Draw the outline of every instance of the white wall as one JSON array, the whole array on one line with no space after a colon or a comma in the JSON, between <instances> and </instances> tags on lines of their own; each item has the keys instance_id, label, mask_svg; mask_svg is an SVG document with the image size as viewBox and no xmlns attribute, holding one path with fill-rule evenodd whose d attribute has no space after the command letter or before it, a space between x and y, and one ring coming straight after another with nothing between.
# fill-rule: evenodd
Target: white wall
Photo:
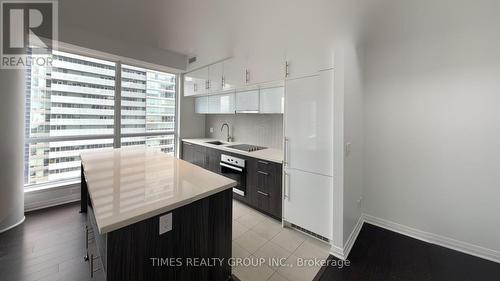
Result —
<instances>
[{"instance_id":1,"label":"white wall","mask_svg":"<svg viewBox=\"0 0 500 281\"><path fill-rule=\"evenodd\" d=\"M500 251L500 225L498 217L500 213L500 95L500 37L498 33L500 2L487 0L471 1L425 1L379 1L380 5L369 25L365 50L365 150L366 154L365 171L365 213L424 231L494 250Z\"/></svg>"},{"instance_id":2,"label":"white wall","mask_svg":"<svg viewBox=\"0 0 500 281\"><path fill-rule=\"evenodd\" d=\"M206 114L205 131L205 137L215 138L226 141L227 135L227 130L225 129L221 132L221 126L225 123L229 124L231 130L230 134L235 142L246 143L279 149L283 149L283 115L281 114ZM210 128L214 129L213 133L210 132Z\"/></svg>"},{"instance_id":3,"label":"white wall","mask_svg":"<svg viewBox=\"0 0 500 281\"><path fill-rule=\"evenodd\" d=\"M343 215L343 242L345 246L353 232L362 214L362 201L358 202L362 197L364 181L364 128L363 124L364 110L364 104L361 50L356 43L346 39L343 44L343 51L344 101L344 144L350 143L350 148L348 152L344 150L344 177L343 206L344 210Z\"/></svg>"}]
</instances>

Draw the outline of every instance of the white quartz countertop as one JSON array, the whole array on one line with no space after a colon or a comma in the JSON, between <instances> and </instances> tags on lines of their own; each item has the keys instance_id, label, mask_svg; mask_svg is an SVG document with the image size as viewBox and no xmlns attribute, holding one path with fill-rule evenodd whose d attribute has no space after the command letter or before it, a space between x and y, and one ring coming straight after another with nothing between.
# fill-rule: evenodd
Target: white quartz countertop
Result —
<instances>
[{"instance_id":1,"label":"white quartz countertop","mask_svg":"<svg viewBox=\"0 0 500 281\"><path fill-rule=\"evenodd\" d=\"M283 161L283 150L272 148L268 148L256 151L248 152L228 147L229 146L237 145L243 143L233 142L228 142L220 141L225 143L221 145L217 145L206 143L213 141L219 141L221 140L210 138L197 138L193 139L183 139L183 141L195 144L217 149L222 151L226 151L255 158L269 161L279 163L281 164Z\"/></svg>"},{"instance_id":2,"label":"white quartz countertop","mask_svg":"<svg viewBox=\"0 0 500 281\"><path fill-rule=\"evenodd\" d=\"M88 190L92 202L98 229L101 234L109 232L178 208L230 188L236 185L235 181L209 171L187 162L168 155L156 149L148 148L121 148L119 149L109 149L93 152L82 153L81 157Z\"/></svg>"}]
</instances>

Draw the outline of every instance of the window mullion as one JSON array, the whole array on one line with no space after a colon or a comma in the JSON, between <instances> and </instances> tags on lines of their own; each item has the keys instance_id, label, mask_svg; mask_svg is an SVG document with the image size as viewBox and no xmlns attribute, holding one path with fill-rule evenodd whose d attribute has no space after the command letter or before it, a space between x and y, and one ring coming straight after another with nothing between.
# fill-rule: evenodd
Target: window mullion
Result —
<instances>
[{"instance_id":1,"label":"window mullion","mask_svg":"<svg viewBox=\"0 0 500 281\"><path fill-rule=\"evenodd\" d=\"M121 92L122 72L121 61L116 62L115 79L115 88L114 111L114 148L121 148Z\"/></svg>"}]
</instances>

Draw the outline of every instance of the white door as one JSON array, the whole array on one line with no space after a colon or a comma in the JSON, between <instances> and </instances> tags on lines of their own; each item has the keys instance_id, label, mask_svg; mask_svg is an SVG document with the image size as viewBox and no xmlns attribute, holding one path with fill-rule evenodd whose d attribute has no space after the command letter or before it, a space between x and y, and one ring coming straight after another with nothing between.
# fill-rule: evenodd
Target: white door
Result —
<instances>
[{"instance_id":1,"label":"white door","mask_svg":"<svg viewBox=\"0 0 500 281\"><path fill-rule=\"evenodd\" d=\"M208 96L203 96L199 97L196 97L195 100L195 113L201 114L205 114L208 113Z\"/></svg>"},{"instance_id":2,"label":"white door","mask_svg":"<svg viewBox=\"0 0 500 281\"><path fill-rule=\"evenodd\" d=\"M236 109L235 109L237 113L258 113L259 109L259 90L247 90L249 91L245 91L237 92L236 95Z\"/></svg>"},{"instance_id":3,"label":"white door","mask_svg":"<svg viewBox=\"0 0 500 281\"><path fill-rule=\"evenodd\" d=\"M283 203L284 217L285 221L292 223L329 239L332 239L333 209L333 178L292 169L285 168L284 190Z\"/></svg>"},{"instance_id":4,"label":"white door","mask_svg":"<svg viewBox=\"0 0 500 281\"><path fill-rule=\"evenodd\" d=\"M217 93L221 91L222 90L223 74L223 62L221 62L209 66L209 79L208 77L209 85L209 93Z\"/></svg>"},{"instance_id":5,"label":"white door","mask_svg":"<svg viewBox=\"0 0 500 281\"><path fill-rule=\"evenodd\" d=\"M282 114L284 111L284 88L282 85L281 87L277 87L260 89L260 96L259 100L260 104L259 113L274 114Z\"/></svg>"},{"instance_id":6,"label":"white door","mask_svg":"<svg viewBox=\"0 0 500 281\"><path fill-rule=\"evenodd\" d=\"M290 168L329 176L333 176L333 70L319 72L319 74L309 77L287 80L285 84L285 165Z\"/></svg>"}]
</instances>

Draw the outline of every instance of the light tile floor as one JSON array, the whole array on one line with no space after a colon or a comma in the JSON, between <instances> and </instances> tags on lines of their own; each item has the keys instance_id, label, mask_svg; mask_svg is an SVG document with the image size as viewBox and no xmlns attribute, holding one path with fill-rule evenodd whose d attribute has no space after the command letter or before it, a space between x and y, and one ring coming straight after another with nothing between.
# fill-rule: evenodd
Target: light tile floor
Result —
<instances>
[{"instance_id":1,"label":"light tile floor","mask_svg":"<svg viewBox=\"0 0 500 281\"><path fill-rule=\"evenodd\" d=\"M261 265L251 266L237 265L233 267L233 274L242 281L264 281L268 280L273 281L311 281L321 267L315 265L305 266L297 266L299 259L326 259L329 254L329 245L292 229L282 227L280 222L265 215L233 199L233 257L242 258L253 258L253 262L263 258L266 263ZM267 263L271 258L275 260L281 259L286 260L284 263L291 266Z\"/></svg>"}]
</instances>

